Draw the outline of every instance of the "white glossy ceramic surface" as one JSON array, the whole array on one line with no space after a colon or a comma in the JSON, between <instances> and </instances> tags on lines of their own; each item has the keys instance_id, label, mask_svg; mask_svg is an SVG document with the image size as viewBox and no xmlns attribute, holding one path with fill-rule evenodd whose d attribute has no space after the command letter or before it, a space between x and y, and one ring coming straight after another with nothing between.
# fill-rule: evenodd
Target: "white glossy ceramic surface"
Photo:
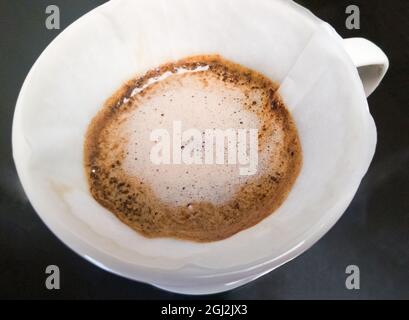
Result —
<instances>
[{"instance_id":1,"label":"white glossy ceramic surface","mask_svg":"<svg viewBox=\"0 0 409 320\"><path fill-rule=\"evenodd\" d=\"M381 72L370 72L365 81L365 91L370 95L387 70L387 57L370 42L365 45L373 60L366 60L366 54L351 59L347 52L354 55L353 43L346 45L331 27L291 1L281 0L205 0L112 0L82 17L60 34L46 49L32 68L20 92L13 123L13 154L20 179L31 203L45 224L66 244L80 255L102 268L128 278L149 283L170 291L192 294L214 293L238 287L280 266L308 249L332 227L349 205L372 159L376 143L376 130L368 108L363 86L355 66L377 68ZM160 64L190 55L218 52L227 58L259 71L280 83L280 91L294 117L300 134L304 157L304 163L299 178L285 203L273 214L257 225L223 241L201 244L169 239L146 239L119 222L112 214L100 206L89 194L82 164L82 151L84 134L88 124L107 98L128 79Z\"/></svg>"}]
</instances>

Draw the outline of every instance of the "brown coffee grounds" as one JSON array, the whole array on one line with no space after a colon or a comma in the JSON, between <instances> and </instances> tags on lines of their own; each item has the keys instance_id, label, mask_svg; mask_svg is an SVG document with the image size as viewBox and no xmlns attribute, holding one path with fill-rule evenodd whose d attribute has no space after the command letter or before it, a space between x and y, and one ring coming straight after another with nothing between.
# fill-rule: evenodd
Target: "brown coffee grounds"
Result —
<instances>
[{"instance_id":1,"label":"brown coffee grounds","mask_svg":"<svg viewBox=\"0 0 409 320\"><path fill-rule=\"evenodd\" d=\"M277 91L278 86L261 74L227 60L217 55L191 57L172 63L168 63L126 83L106 103L90 124L85 138L84 153L85 170L91 193L96 201L116 215L121 221L146 237L169 237L200 242L207 242L225 239L256 224L274 212L285 200L299 173L302 163L302 151L296 127L291 117ZM260 120L259 141L259 150L270 150L271 165L264 168L255 179L250 179L240 186L232 198L224 203L214 203L207 201L193 201L183 205L172 205L163 201L154 191L151 186L125 171L122 165L127 153L125 146L129 143L128 138L120 134L119 128L126 115L138 109L141 99L149 99L159 92L160 81L148 86L149 80L161 76L167 72L176 73L179 68L194 70L199 67L208 67L208 70L199 73L205 86L209 85L209 81L219 81L240 88L245 94L245 99L241 101L243 108L257 115ZM278 149L272 148L272 142L277 126L283 131L282 143ZM258 102L252 98L255 91L260 98ZM183 186L182 193L192 186ZM166 188L172 192L172 184ZM139 87L139 92L133 95Z\"/></svg>"}]
</instances>

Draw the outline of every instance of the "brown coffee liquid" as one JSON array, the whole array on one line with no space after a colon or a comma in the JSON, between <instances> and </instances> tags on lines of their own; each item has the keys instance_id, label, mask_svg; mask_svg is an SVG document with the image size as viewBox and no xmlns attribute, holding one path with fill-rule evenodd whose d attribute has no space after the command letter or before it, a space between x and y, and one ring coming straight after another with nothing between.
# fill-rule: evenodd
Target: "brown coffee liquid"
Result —
<instances>
[{"instance_id":1,"label":"brown coffee liquid","mask_svg":"<svg viewBox=\"0 0 409 320\"><path fill-rule=\"evenodd\" d=\"M170 237L201 242L221 240L256 224L274 212L285 200L299 173L302 163L302 151L295 124L277 92L278 86L261 74L229 61L217 55L191 57L161 66L127 83L109 99L90 124L85 138L84 157L86 173L91 193L98 202L113 213L123 222L146 237ZM176 120L184 129L197 128L204 134L206 129L258 129L258 155L257 172L252 175L240 175L240 164L220 163L197 164L175 163L154 164L149 154L158 141L152 140L152 130L165 129L170 133L171 153L177 140L172 134ZM181 150L190 143L182 139ZM204 140L200 148L207 147ZM170 158L175 159L173 152Z\"/></svg>"}]
</instances>

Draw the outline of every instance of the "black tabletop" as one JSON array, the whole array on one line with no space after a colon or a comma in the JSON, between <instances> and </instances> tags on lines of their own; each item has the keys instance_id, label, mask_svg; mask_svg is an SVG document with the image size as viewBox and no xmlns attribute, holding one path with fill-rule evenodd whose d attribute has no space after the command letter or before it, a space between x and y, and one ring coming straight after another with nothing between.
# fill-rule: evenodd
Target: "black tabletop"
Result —
<instances>
[{"instance_id":1,"label":"black tabletop","mask_svg":"<svg viewBox=\"0 0 409 320\"><path fill-rule=\"evenodd\" d=\"M405 0L357 0L353 2L360 10L360 29L348 30L345 24L347 6L352 2L342 0L301 0L296 1L313 11L316 15L333 25L343 37L364 37L377 43L389 56L391 64L390 69L382 84L369 99L370 109L378 129L378 145L374 160L353 201L339 222L312 248L294 260L250 284L229 292L212 296L216 299L336 299L341 298L364 299L409 299L409 80L409 2ZM17 176L11 153L11 130L13 113L20 88L30 68L47 45L66 27L82 15L105 1L99 0L0 0L0 244L0 298L101 299L127 299L190 298L185 296L170 293L108 273L88 262L69 249L52 234L38 217L25 196ZM49 30L45 27L46 7L52 4L59 6L61 17L61 30ZM48 290L45 285L45 270L48 265L57 265L60 269L61 279L60 290ZM345 285L346 269L350 265L357 265L360 271L360 290L348 290Z\"/></svg>"}]
</instances>

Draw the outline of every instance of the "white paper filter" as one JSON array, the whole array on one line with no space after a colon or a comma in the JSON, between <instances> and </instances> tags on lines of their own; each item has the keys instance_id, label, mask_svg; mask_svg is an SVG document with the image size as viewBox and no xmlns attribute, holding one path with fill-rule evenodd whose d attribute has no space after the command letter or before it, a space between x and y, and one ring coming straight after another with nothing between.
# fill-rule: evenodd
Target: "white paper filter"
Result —
<instances>
[{"instance_id":1,"label":"white paper filter","mask_svg":"<svg viewBox=\"0 0 409 320\"><path fill-rule=\"evenodd\" d=\"M337 219L350 202L373 156L376 140L376 131L357 72L342 47L342 39L325 23L291 1L249 0L114 0L86 15L65 30L46 50L32 69L24 85L17 106L13 131L14 155L21 180L34 207L50 228L75 249L84 245L90 253L87 258L101 264L104 256L125 263L127 270L167 270L180 275L208 275L216 272L232 272L243 267L278 259L291 250L296 250L309 235L311 244L315 241L313 233L320 229L327 229ZM122 224L114 215L99 205L90 195L82 164L84 135L91 120L104 103L126 80L169 61L192 55L218 53L226 58L263 73L280 84L280 91L296 122L302 143L304 162L301 172L287 200L276 212L255 226L222 241L201 244L169 239L147 239Z\"/></svg>"}]
</instances>

